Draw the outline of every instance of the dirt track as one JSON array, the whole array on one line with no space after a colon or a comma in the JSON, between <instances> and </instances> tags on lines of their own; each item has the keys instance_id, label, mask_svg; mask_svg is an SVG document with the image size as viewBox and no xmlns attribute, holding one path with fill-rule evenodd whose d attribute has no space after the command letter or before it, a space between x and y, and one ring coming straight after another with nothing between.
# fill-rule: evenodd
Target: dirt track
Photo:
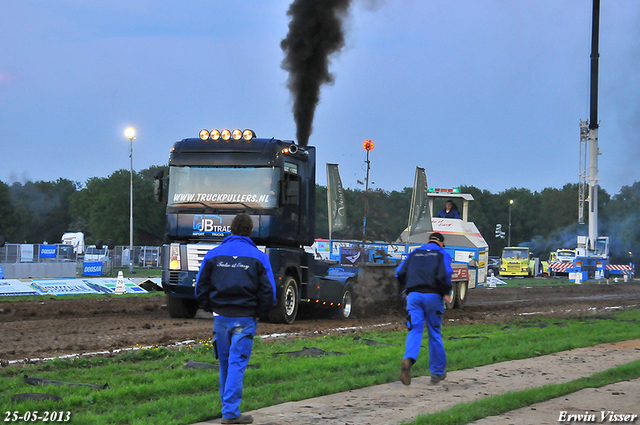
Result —
<instances>
[{"instance_id":1,"label":"dirt track","mask_svg":"<svg viewBox=\"0 0 640 425\"><path fill-rule=\"evenodd\" d=\"M62 300L51 297L36 301L12 301L0 300L0 360L50 357L67 354L117 349L141 345L162 345L187 340L196 340L210 337L212 332L212 319L201 311L195 320L170 319L166 311L165 297L152 297ZM546 317L564 317L575 314L608 311L622 306L637 308L640 304L640 283L579 285L525 288L478 288L470 291L465 308L461 310L446 310L445 325L494 322L507 322L533 313ZM316 331L323 333L355 331L336 328L353 327L368 327L383 323L390 329L403 329L404 312L381 307L377 316L342 321L333 319L301 318L291 325L260 323L257 334L296 333L300 336L313 336Z\"/></svg>"}]
</instances>

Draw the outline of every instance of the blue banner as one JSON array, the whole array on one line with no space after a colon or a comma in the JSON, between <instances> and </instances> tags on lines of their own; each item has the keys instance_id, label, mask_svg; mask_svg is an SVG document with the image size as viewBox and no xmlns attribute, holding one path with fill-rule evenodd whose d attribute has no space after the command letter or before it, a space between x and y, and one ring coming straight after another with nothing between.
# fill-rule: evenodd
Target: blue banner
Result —
<instances>
[{"instance_id":1,"label":"blue banner","mask_svg":"<svg viewBox=\"0 0 640 425\"><path fill-rule=\"evenodd\" d=\"M57 246L55 245L40 245L40 258L56 258L56 252Z\"/></svg>"},{"instance_id":2,"label":"blue banner","mask_svg":"<svg viewBox=\"0 0 640 425\"><path fill-rule=\"evenodd\" d=\"M4 275L2 266L0 264L0 279L4 279Z\"/></svg>"},{"instance_id":3,"label":"blue banner","mask_svg":"<svg viewBox=\"0 0 640 425\"><path fill-rule=\"evenodd\" d=\"M102 266L102 262L83 262L83 276L98 276L102 275L103 270Z\"/></svg>"}]
</instances>

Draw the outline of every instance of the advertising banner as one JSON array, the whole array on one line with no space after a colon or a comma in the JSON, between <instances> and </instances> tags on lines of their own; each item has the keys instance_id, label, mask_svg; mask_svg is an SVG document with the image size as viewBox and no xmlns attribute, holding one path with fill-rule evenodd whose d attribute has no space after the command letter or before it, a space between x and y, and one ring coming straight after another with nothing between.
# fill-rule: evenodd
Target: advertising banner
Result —
<instances>
[{"instance_id":1,"label":"advertising banner","mask_svg":"<svg viewBox=\"0 0 640 425\"><path fill-rule=\"evenodd\" d=\"M31 282L31 287L44 295L61 295L84 294L94 294L99 293L87 285L82 281L74 279L47 279L43 280L35 280Z\"/></svg>"},{"instance_id":2,"label":"advertising banner","mask_svg":"<svg viewBox=\"0 0 640 425\"><path fill-rule=\"evenodd\" d=\"M40 252L39 254L40 258L56 258L56 253L57 249L56 245L40 245Z\"/></svg>"},{"instance_id":3,"label":"advertising banner","mask_svg":"<svg viewBox=\"0 0 640 425\"><path fill-rule=\"evenodd\" d=\"M0 279L4 279L4 274L2 266L0 264Z\"/></svg>"},{"instance_id":4,"label":"advertising banner","mask_svg":"<svg viewBox=\"0 0 640 425\"><path fill-rule=\"evenodd\" d=\"M9 296L22 296L41 295L37 290L30 286L30 282L23 282L19 280L15 279L6 279L0 280L0 297Z\"/></svg>"},{"instance_id":5,"label":"advertising banner","mask_svg":"<svg viewBox=\"0 0 640 425\"><path fill-rule=\"evenodd\" d=\"M426 174L424 168L416 167L416 171L412 196L409 221L408 225L409 229L409 236L420 234L432 231L432 225L428 202L428 188Z\"/></svg>"},{"instance_id":6,"label":"advertising banner","mask_svg":"<svg viewBox=\"0 0 640 425\"><path fill-rule=\"evenodd\" d=\"M102 275L103 270L103 266L102 262L98 261L99 262L83 262L83 276L98 276Z\"/></svg>"},{"instance_id":7,"label":"advertising banner","mask_svg":"<svg viewBox=\"0 0 640 425\"><path fill-rule=\"evenodd\" d=\"M33 260L34 248L32 244L21 244L20 247L20 261L23 262L33 262Z\"/></svg>"},{"instance_id":8,"label":"advertising banner","mask_svg":"<svg viewBox=\"0 0 640 425\"><path fill-rule=\"evenodd\" d=\"M338 164L331 164L327 163L327 191L328 211L330 240L331 238L331 232L343 230L346 226L346 205L343 188L338 168Z\"/></svg>"},{"instance_id":9,"label":"advertising banner","mask_svg":"<svg viewBox=\"0 0 640 425\"><path fill-rule=\"evenodd\" d=\"M115 293L117 279L113 278L96 278L92 279L38 279L27 282L14 279L6 279L0 280L0 297L7 296L53 295L101 294L111 294ZM147 291L129 279L124 279L125 293L146 293Z\"/></svg>"},{"instance_id":10,"label":"advertising banner","mask_svg":"<svg viewBox=\"0 0 640 425\"><path fill-rule=\"evenodd\" d=\"M117 278L101 278L97 279L83 279L82 281L85 285L89 287L98 293L115 293L116 286L117 282ZM129 279L124 279L125 291L127 293L145 293L148 292Z\"/></svg>"}]
</instances>

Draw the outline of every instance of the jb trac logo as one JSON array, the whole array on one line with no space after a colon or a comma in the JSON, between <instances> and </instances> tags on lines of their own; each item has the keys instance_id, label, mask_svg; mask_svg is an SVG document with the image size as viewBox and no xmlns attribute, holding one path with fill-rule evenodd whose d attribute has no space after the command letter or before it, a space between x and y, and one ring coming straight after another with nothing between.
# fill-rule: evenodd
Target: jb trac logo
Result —
<instances>
[{"instance_id":1,"label":"jb trac logo","mask_svg":"<svg viewBox=\"0 0 640 425\"><path fill-rule=\"evenodd\" d=\"M223 236L230 233L230 226L222 225L222 217L215 215L195 215L193 222L193 235L202 236L207 234L215 236Z\"/></svg>"}]
</instances>

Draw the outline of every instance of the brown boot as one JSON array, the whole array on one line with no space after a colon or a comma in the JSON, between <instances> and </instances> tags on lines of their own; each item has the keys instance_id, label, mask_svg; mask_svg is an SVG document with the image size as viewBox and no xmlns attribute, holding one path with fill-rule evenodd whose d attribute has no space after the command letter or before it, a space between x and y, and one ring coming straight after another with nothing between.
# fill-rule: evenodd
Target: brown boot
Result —
<instances>
[{"instance_id":1,"label":"brown boot","mask_svg":"<svg viewBox=\"0 0 640 425\"><path fill-rule=\"evenodd\" d=\"M400 379L403 384L407 386L411 385L411 368L415 361L412 359L408 358L404 358L402 361L401 366L401 372Z\"/></svg>"},{"instance_id":2,"label":"brown boot","mask_svg":"<svg viewBox=\"0 0 640 425\"><path fill-rule=\"evenodd\" d=\"M430 384L433 385L437 385L438 383L446 378L446 370L444 373L440 375L432 374L430 380Z\"/></svg>"},{"instance_id":3,"label":"brown boot","mask_svg":"<svg viewBox=\"0 0 640 425\"><path fill-rule=\"evenodd\" d=\"M235 418L223 418L221 422L223 424L249 424L253 423L253 417L250 415L241 415Z\"/></svg>"}]
</instances>

